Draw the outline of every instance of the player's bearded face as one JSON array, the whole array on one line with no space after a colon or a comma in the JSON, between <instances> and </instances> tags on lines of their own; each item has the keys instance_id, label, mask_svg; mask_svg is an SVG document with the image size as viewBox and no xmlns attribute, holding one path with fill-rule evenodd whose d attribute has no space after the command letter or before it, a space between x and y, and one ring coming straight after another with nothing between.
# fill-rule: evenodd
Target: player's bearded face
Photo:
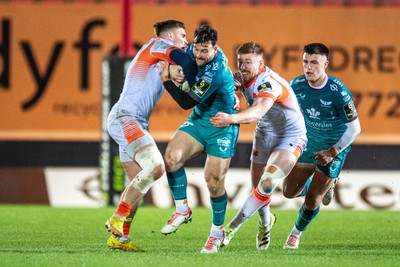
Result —
<instances>
[{"instance_id":1,"label":"player's bearded face","mask_svg":"<svg viewBox=\"0 0 400 267\"><path fill-rule=\"evenodd\" d=\"M311 83L315 84L319 84L322 83L326 75L325 70L328 64L328 62L326 56L315 54L310 54L304 53L303 58L303 68L306 79Z\"/></svg>"},{"instance_id":2,"label":"player's bearded face","mask_svg":"<svg viewBox=\"0 0 400 267\"><path fill-rule=\"evenodd\" d=\"M244 82L247 83L254 79L258 74L264 65L263 62L262 56L250 53L248 54L239 54L237 57L237 67L238 69L241 73L243 77Z\"/></svg>"},{"instance_id":3,"label":"player's bearded face","mask_svg":"<svg viewBox=\"0 0 400 267\"><path fill-rule=\"evenodd\" d=\"M195 58L196 64L199 66L204 66L213 60L216 54L217 50L217 46L212 46L211 42L206 42L208 43L198 43L194 44L194 48L193 51Z\"/></svg>"}]
</instances>

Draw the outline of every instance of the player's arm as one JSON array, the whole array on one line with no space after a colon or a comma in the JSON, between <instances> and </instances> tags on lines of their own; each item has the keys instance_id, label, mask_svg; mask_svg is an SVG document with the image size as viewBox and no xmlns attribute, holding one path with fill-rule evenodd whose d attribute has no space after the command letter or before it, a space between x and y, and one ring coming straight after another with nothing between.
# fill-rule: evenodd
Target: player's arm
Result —
<instances>
[{"instance_id":1,"label":"player's arm","mask_svg":"<svg viewBox=\"0 0 400 267\"><path fill-rule=\"evenodd\" d=\"M323 150L318 152L315 152L316 157L315 157L318 162L321 166L324 166L332 162L335 157L342 151L352 144L361 131L361 128L360 123L358 118L356 118L356 119L346 123L345 124L347 127L346 131L343 134L337 143L335 144L327 150Z\"/></svg>"},{"instance_id":2,"label":"player's arm","mask_svg":"<svg viewBox=\"0 0 400 267\"><path fill-rule=\"evenodd\" d=\"M198 69L196 63L192 59L189 54L188 54L184 51L180 49L173 49L169 54L172 61L176 64L181 66L186 79L190 87L191 87L195 84L196 78L197 72L198 74Z\"/></svg>"},{"instance_id":3,"label":"player's arm","mask_svg":"<svg viewBox=\"0 0 400 267\"><path fill-rule=\"evenodd\" d=\"M328 151L330 152L333 157L337 156L338 154L352 144L361 131L361 126L358 118L356 118L356 119L346 123L345 124L347 127L346 131L343 134L337 143L332 146Z\"/></svg>"},{"instance_id":4,"label":"player's arm","mask_svg":"<svg viewBox=\"0 0 400 267\"><path fill-rule=\"evenodd\" d=\"M182 86L178 85L174 81L170 79L169 68L169 64L166 62L163 67L161 75L163 84L166 89L174 100L178 103L180 107L186 110L194 107L194 106L199 103L184 91L182 90Z\"/></svg>"},{"instance_id":5,"label":"player's arm","mask_svg":"<svg viewBox=\"0 0 400 267\"><path fill-rule=\"evenodd\" d=\"M315 153L316 159L320 165L324 166L332 162L334 157L335 157L353 143L356 138L361 132L361 127L353 101L351 101L342 106L339 112L341 115L347 128L337 143L335 144L327 150L323 150Z\"/></svg>"},{"instance_id":6,"label":"player's arm","mask_svg":"<svg viewBox=\"0 0 400 267\"><path fill-rule=\"evenodd\" d=\"M329 150L333 156L335 156L348 147L356 138L360 134L361 130L360 121L359 123L358 115L353 101L352 99L345 103L340 103L340 107L338 108L338 112L343 121L347 127L347 128L337 143L332 146ZM347 93L350 94L350 92Z\"/></svg>"},{"instance_id":7,"label":"player's arm","mask_svg":"<svg viewBox=\"0 0 400 267\"><path fill-rule=\"evenodd\" d=\"M170 63L182 66L184 74L190 86L193 86L195 83L198 70L196 63L192 60L191 56L182 49L178 47L173 45L169 42L162 39L157 39L153 44L150 49L151 55L161 61L166 61Z\"/></svg>"},{"instance_id":8,"label":"player's arm","mask_svg":"<svg viewBox=\"0 0 400 267\"><path fill-rule=\"evenodd\" d=\"M246 124L255 123L267 113L274 103L274 99L270 97L264 97L260 98L256 98L252 106L246 109L239 113L233 114L228 114L219 112L213 117L210 120L213 125L217 127L226 127L232 124Z\"/></svg>"}]
</instances>

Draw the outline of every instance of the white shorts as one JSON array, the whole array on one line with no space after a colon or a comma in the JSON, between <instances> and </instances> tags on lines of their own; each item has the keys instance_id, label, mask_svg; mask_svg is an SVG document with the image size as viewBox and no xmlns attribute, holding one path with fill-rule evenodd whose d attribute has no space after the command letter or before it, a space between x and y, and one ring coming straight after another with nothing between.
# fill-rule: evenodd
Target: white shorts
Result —
<instances>
[{"instance_id":1,"label":"white shorts","mask_svg":"<svg viewBox=\"0 0 400 267\"><path fill-rule=\"evenodd\" d=\"M271 133L265 134L265 132L258 131L256 130L254 136L252 151L250 159L254 163L266 165L269 158L272 152L277 149L283 149L295 154L297 158L301 155L303 151L307 144L307 139L306 134L296 136L286 137L278 137Z\"/></svg>"},{"instance_id":2,"label":"white shorts","mask_svg":"<svg viewBox=\"0 0 400 267\"><path fill-rule=\"evenodd\" d=\"M120 158L121 162L133 161L136 153L139 149L143 147L151 144L155 144L154 140L148 131L148 122L142 118L137 117L131 112L125 110L117 109L112 109L108 116L107 127L109 134L119 146L119 150Z\"/></svg>"}]
</instances>

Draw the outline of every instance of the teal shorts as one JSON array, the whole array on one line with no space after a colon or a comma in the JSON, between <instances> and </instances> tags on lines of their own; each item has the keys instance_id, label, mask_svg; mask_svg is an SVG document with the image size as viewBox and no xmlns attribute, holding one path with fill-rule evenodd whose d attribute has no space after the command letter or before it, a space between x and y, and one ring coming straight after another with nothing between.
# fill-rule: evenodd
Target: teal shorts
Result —
<instances>
[{"instance_id":1,"label":"teal shorts","mask_svg":"<svg viewBox=\"0 0 400 267\"><path fill-rule=\"evenodd\" d=\"M350 150L350 146L348 147L337 155L329 165L323 166L319 165L315 158L315 156L314 152L317 152L323 150L329 149L330 145L328 148L324 148L322 149L321 147L317 148L311 144L309 143L308 143L306 148L303 152L298 161L298 162L303 163L309 163L313 164L327 176L331 178L338 178L341 171L345 162L347 155Z\"/></svg>"},{"instance_id":2,"label":"teal shorts","mask_svg":"<svg viewBox=\"0 0 400 267\"><path fill-rule=\"evenodd\" d=\"M193 113L189 117L178 129L187 133L197 140L202 146L204 151L208 154L216 157L223 158L229 158L233 157L236 150L237 145L237 141L239 133L239 125L231 125L227 127L223 128L219 128L212 125L209 117L201 118Z\"/></svg>"}]
</instances>

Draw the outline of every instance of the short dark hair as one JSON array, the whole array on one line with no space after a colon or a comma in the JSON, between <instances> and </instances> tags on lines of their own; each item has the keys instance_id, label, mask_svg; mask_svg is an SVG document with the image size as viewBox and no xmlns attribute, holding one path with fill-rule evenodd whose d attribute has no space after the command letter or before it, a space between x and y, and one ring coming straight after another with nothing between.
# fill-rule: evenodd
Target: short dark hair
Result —
<instances>
[{"instance_id":1,"label":"short dark hair","mask_svg":"<svg viewBox=\"0 0 400 267\"><path fill-rule=\"evenodd\" d=\"M212 27L210 25L204 24L203 24L194 31L194 43L204 43L211 42L212 46L215 46L218 40L218 34L216 30Z\"/></svg>"},{"instance_id":2,"label":"short dark hair","mask_svg":"<svg viewBox=\"0 0 400 267\"><path fill-rule=\"evenodd\" d=\"M253 42L247 42L249 43L245 43L240 46L239 47L236 51L237 54L248 54L263 55L264 51L262 47L262 46L257 43Z\"/></svg>"},{"instance_id":3,"label":"short dark hair","mask_svg":"<svg viewBox=\"0 0 400 267\"><path fill-rule=\"evenodd\" d=\"M328 60L329 60L329 56L330 52L328 48L328 47L321 43L310 43L312 44L305 45L303 49L303 52L308 54L312 55L312 54L325 55Z\"/></svg>"},{"instance_id":4,"label":"short dark hair","mask_svg":"<svg viewBox=\"0 0 400 267\"><path fill-rule=\"evenodd\" d=\"M166 21L161 21L154 24L153 27L155 35L158 37L164 32L168 31L174 28L181 28L185 29L185 26L183 22L175 20L164 20Z\"/></svg>"}]
</instances>

